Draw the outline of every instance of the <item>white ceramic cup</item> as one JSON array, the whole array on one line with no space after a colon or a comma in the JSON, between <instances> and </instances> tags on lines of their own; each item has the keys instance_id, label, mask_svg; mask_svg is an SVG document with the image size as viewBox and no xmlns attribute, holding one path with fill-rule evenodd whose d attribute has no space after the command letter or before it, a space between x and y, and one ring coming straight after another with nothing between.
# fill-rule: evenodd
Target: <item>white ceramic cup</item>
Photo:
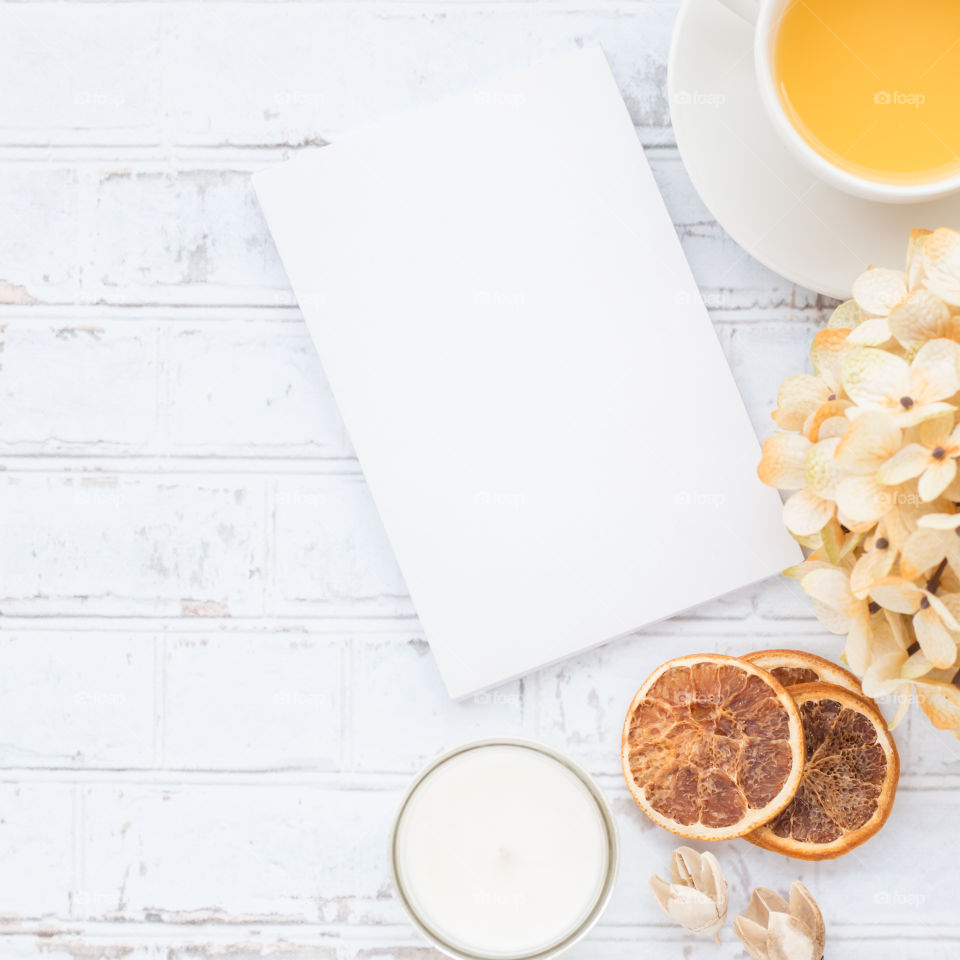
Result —
<instances>
[{"instance_id":1,"label":"white ceramic cup","mask_svg":"<svg viewBox=\"0 0 960 960\"><path fill-rule=\"evenodd\" d=\"M791 0L718 0L754 26L754 57L757 82L765 109L780 138L797 159L819 179L846 193L869 200L892 203L913 203L940 198L960 190L960 173L941 179L919 183L888 183L862 177L838 167L811 147L794 127L785 110L779 95L774 69L774 49L777 30L781 19Z\"/></svg>"}]
</instances>

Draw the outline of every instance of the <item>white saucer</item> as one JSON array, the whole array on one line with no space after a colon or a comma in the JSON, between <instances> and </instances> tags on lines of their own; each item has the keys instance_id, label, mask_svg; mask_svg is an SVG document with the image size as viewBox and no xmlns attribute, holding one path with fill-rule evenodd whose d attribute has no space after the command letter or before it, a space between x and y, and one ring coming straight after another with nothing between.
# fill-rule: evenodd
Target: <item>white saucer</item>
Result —
<instances>
[{"instance_id":1,"label":"white saucer","mask_svg":"<svg viewBox=\"0 0 960 960\"><path fill-rule=\"evenodd\" d=\"M684 0L675 26L670 53L668 83L672 121L679 150L691 180L713 216L744 249L763 264L797 284L834 297L847 298L853 280L870 264L902 268L911 227L960 226L960 194L920 204L884 204L854 198L822 183L797 162L779 140L767 118L755 81L751 27L716 0Z\"/></svg>"}]
</instances>

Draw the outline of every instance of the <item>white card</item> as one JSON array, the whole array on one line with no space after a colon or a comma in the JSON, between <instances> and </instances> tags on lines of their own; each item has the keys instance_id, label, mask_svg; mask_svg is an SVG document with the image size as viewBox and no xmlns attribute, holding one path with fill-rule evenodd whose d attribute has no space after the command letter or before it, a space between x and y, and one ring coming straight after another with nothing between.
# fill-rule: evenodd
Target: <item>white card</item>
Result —
<instances>
[{"instance_id":1,"label":"white card","mask_svg":"<svg viewBox=\"0 0 960 960\"><path fill-rule=\"evenodd\" d=\"M452 697L462 697L663 618L778 571L801 556L782 526L780 498L755 477L760 449L672 225L602 51L592 47L349 137L255 175L256 190L443 678Z\"/></svg>"}]
</instances>

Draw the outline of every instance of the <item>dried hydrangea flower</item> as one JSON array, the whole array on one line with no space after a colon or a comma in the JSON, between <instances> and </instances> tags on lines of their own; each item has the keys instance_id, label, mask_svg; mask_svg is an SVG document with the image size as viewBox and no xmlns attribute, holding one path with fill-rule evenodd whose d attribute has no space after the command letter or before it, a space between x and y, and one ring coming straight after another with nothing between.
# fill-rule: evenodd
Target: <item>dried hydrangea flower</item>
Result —
<instances>
[{"instance_id":1,"label":"dried hydrangea flower","mask_svg":"<svg viewBox=\"0 0 960 960\"><path fill-rule=\"evenodd\" d=\"M784 510L784 521L790 531L799 536L816 533L833 517L836 511L835 501L837 486L844 475L834 456L839 439L833 438L814 444L801 434L778 433L770 437L765 444L760 469L760 477L764 482L782 489L799 491L787 501Z\"/></svg>"},{"instance_id":2,"label":"dried hydrangea flower","mask_svg":"<svg viewBox=\"0 0 960 960\"><path fill-rule=\"evenodd\" d=\"M892 335L889 323L889 314L907 295L907 274L902 271L873 267L858 277L853 286L853 300L866 316L850 335L848 342L878 347L890 340Z\"/></svg>"},{"instance_id":3,"label":"dried hydrangea flower","mask_svg":"<svg viewBox=\"0 0 960 960\"><path fill-rule=\"evenodd\" d=\"M956 458L960 456L960 426L954 426L953 417L935 417L918 425L916 442L908 443L880 467L876 477L881 484L898 485L912 479L918 479L918 493L923 501L934 501L950 486L957 474Z\"/></svg>"},{"instance_id":4,"label":"dried hydrangea flower","mask_svg":"<svg viewBox=\"0 0 960 960\"><path fill-rule=\"evenodd\" d=\"M766 483L791 492L784 505L784 524L811 555L789 572L813 598L815 612L828 629L847 636L845 658L870 690L898 696L901 716L908 701L916 699L935 725L960 735L960 379L960 232L942 228L911 231L904 271L874 265L853 283L853 298L839 305L811 343L812 373L797 373L783 381L772 416L780 431L765 442L758 474Z\"/></svg>"},{"instance_id":5,"label":"dried hydrangea flower","mask_svg":"<svg viewBox=\"0 0 960 960\"><path fill-rule=\"evenodd\" d=\"M844 357L841 376L844 389L856 406L848 412L848 416L872 409L888 413L899 427L912 426L930 417L956 412L956 407L945 401L960 390L960 345L950 340L941 338L924 343L910 363L894 353L874 347L852 348Z\"/></svg>"},{"instance_id":6,"label":"dried hydrangea flower","mask_svg":"<svg viewBox=\"0 0 960 960\"><path fill-rule=\"evenodd\" d=\"M917 528L907 539L903 546L904 560L909 568L905 575L913 579L922 571L936 566L945 559L956 576L960 577L960 513L929 513L919 518Z\"/></svg>"},{"instance_id":7,"label":"dried hydrangea flower","mask_svg":"<svg viewBox=\"0 0 960 960\"><path fill-rule=\"evenodd\" d=\"M870 591L871 598L887 610L911 616L914 634L923 653L934 667L943 669L952 666L957 657L956 633L960 633L960 625L943 601L932 592L924 589L901 577L887 577L875 584Z\"/></svg>"}]
</instances>

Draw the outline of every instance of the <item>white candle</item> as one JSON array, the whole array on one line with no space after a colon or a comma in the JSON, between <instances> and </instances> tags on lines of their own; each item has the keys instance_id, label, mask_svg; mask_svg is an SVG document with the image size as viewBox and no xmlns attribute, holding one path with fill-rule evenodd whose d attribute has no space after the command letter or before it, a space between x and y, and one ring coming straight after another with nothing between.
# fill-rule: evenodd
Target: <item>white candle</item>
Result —
<instances>
[{"instance_id":1,"label":"white candle","mask_svg":"<svg viewBox=\"0 0 960 960\"><path fill-rule=\"evenodd\" d=\"M605 805L577 772L535 744L510 742L473 745L442 760L415 786L402 809L395 830L393 855L396 882L409 910L433 938L456 952L487 958L521 957L549 950L574 935L598 914L601 902L609 893L616 854L612 823Z\"/></svg>"}]
</instances>

